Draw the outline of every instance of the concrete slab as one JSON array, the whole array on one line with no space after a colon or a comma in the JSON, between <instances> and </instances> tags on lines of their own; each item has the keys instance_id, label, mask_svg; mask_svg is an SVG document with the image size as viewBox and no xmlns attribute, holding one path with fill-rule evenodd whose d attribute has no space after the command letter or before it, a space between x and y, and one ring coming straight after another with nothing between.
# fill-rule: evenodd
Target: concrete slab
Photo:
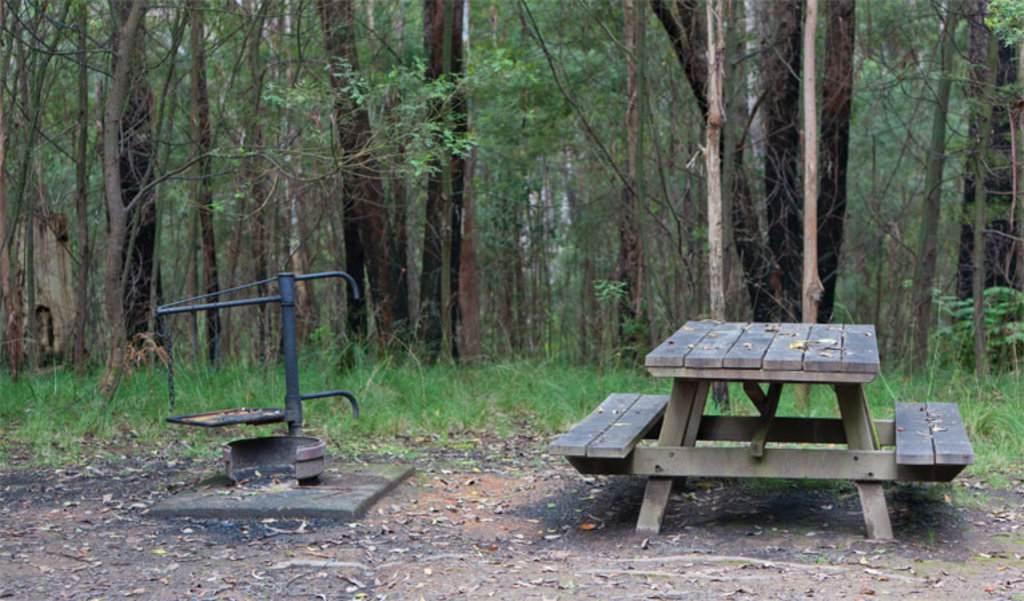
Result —
<instances>
[{"instance_id":1,"label":"concrete slab","mask_svg":"<svg viewBox=\"0 0 1024 601\"><path fill-rule=\"evenodd\" d=\"M237 486L224 475L207 480L193 489L180 492L152 507L147 513L152 516L242 520L272 518L299 518L350 521L358 519L378 500L396 487L414 472L412 467L387 465L343 465L330 467L321 475L319 485L300 486L294 481L277 483L247 484Z\"/></svg>"}]
</instances>

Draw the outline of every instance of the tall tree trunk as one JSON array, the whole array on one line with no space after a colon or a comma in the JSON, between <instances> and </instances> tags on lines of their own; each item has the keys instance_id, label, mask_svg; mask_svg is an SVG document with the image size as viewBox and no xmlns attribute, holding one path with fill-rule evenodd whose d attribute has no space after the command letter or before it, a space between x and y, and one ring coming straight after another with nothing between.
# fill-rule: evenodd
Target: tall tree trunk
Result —
<instances>
[{"instance_id":1,"label":"tall tree trunk","mask_svg":"<svg viewBox=\"0 0 1024 601\"><path fill-rule=\"evenodd\" d=\"M708 178L708 196L707 200L710 295L711 319L725 321L723 219L720 144L724 119L723 108L723 72L722 68L724 33L722 0L706 4L707 25L708 105L705 154Z\"/></svg>"},{"instance_id":2,"label":"tall tree trunk","mask_svg":"<svg viewBox=\"0 0 1024 601\"><path fill-rule=\"evenodd\" d=\"M641 215L642 161L643 144L642 93L643 43L645 15L642 6L637 6L633 0L624 0L623 5L627 68L627 104L625 114L625 127L627 135L627 184L622 188L618 227L619 231L618 278L624 285L625 296L619 301L619 315L620 345L627 360L633 361L645 351L646 342L643 330L643 248Z\"/></svg>"},{"instance_id":3,"label":"tall tree trunk","mask_svg":"<svg viewBox=\"0 0 1024 601\"><path fill-rule=\"evenodd\" d=\"M393 251L390 247L391 235L389 231L380 166L371 148L372 137L369 115L364 105L356 104L346 90L349 84L343 66L345 62L354 72L359 69L355 35L354 0L319 0L318 4L325 37L326 50L331 59L331 82L336 91L334 113L338 131L342 165L345 170L343 191L347 210L345 216L346 262L358 272L350 274L358 280L364 266L370 293L377 311L377 330L384 342L390 341L397 318L395 309L398 283L394 280L396 273L391 267Z\"/></svg>"},{"instance_id":4,"label":"tall tree trunk","mask_svg":"<svg viewBox=\"0 0 1024 601\"><path fill-rule=\"evenodd\" d=\"M121 24L114 39L113 75L104 110L103 129L103 168L104 192L108 215L108 234L104 281L104 302L110 331L106 364L100 387L101 393L109 397L115 392L121 378L127 331L124 302L125 287L122 278L123 255L127 239L129 206L124 202L121 144L130 132L124 130L124 120L130 93L131 58L135 55L139 34L146 9L146 0L132 0L125 19L115 13L115 22Z\"/></svg>"},{"instance_id":5,"label":"tall tree trunk","mask_svg":"<svg viewBox=\"0 0 1024 601\"><path fill-rule=\"evenodd\" d=\"M774 320L797 320L800 311L802 242L801 197L798 179L800 90L799 86L801 31L801 0L780 0L772 5L773 35L763 53L762 82L764 89L765 133L766 137L764 173L768 229L768 242L771 254L772 269L767 284L775 299Z\"/></svg>"},{"instance_id":6,"label":"tall tree trunk","mask_svg":"<svg viewBox=\"0 0 1024 601\"><path fill-rule=\"evenodd\" d=\"M457 326L459 334L457 342L461 358L465 361L479 360L484 355L480 325L480 269L477 258L477 249L478 231L475 200L471 186L475 152L474 148L467 163L466 186L464 196L463 234L461 238L460 259L460 272L458 276L460 320Z\"/></svg>"},{"instance_id":7,"label":"tall tree trunk","mask_svg":"<svg viewBox=\"0 0 1024 601\"><path fill-rule=\"evenodd\" d=\"M459 317L456 327L458 334L456 341L462 360L475 361L483 357L483 350L480 326L480 292L479 288L480 272L477 255L479 233L477 224L474 192L472 188L473 172L476 160L476 150L474 147L465 162L461 245L459 251L458 295ZM462 48L469 50L469 0L463 0L463 24L461 36ZM469 100L466 98L466 127L468 132Z\"/></svg>"},{"instance_id":8,"label":"tall tree trunk","mask_svg":"<svg viewBox=\"0 0 1024 601\"><path fill-rule=\"evenodd\" d=\"M264 74L265 68L260 59L260 51L269 2L259 2L248 17L249 25L246 62L249 72L251 89L247 93L251 110L246 113L244 146L247 150L241 164L243 179L248 188L248 194L239 199L239 214L251 216L245 221L246 238L250 243L252 263L252 271L244 281L261 281L267 278L271 270L266 206L269 202L270 188L268 181L266 162L261 157L264 144L264 136L261 124ZM259 305L256 309L259 314L254 352L265 363L277 351L271 341L271 314L266 305Z\"/></svg>"},{"instance_id":9,"label":"tall tree trunk","mask_svg":"<svg viewBox=\"0 0 1024 601\"><path fill-rule=\"evenodd\" d=\"M984 288L1013 285L1015 258L1013 240L1014 232L1010 229L1011 191L1013 187L1013 167L1011 128L1007 104L999 99L978 96L985 84L984 80L974 78L983 76L987 69L991 69L998 90L1016 83L1016 71L1012 63L1016 54L1013 48L997 42L996 58L988 67L988 46L986 40L992 35L984 21L987 1L973 0L968 9L970 61L978 73L973 75L968 94L977 99L977 106L983 109L985 104L991 105L989 129L985 130L988 145L987 154L984 158L986 178L983 182L986 218L981 232L983 265L982 282ZM975 232L971 217L975 212L974 205L976 184L973 164L966 165L963 202L965 217L961 225L961 242L958 270L958 293L961 298L973 297L974 251ZM975 141L980 141L977 118L971 123L970 138Z\"/></svg>"},{"instance_id":10,"label":"tall tree trunk","mask_svg":"<svg viewBox=\"0 0 1024 601\"><path fill-rule=\"evenodd\" d=\"M913 363L918 369L924 365L928 355L928 335L932 318L932 301L938 245L938 228L940 219L943 172L945 160L946 126L952 79L952 63L955 50L955 32L959 14L959 2L952 2L948 7L940 38L939 78L934 109L925 183L925 200L922 208L921 229L921 248L915 271L914 282L915 322Z\"/></svg>"},{"instance_id":11,"label":"tall tree trunk","mask_svg":"<svg viewBox=\"0 0 1024 601\"><path fill-rule=\"evenodd\" d=\"M155 157L153 151L153 92L147 80L143 46L136 46L132 54L126 55L127 83L126 97L119 118L120 129L118 143L120 184L122 204L125 208L125 238L122 247L124 269L119 271L122 282L126 338L150 329L154 284L154 257L157 234L154 192L151 186ZM111 4L119 11L117 24L127 23L136 5L135 0L119 0Z\"/></svg>"},{"instance_id":12,"label":"tall tree trunk","mask_svg":"<svg viewBox=\"0 0 1024 601\"><path fill-rule=\"evenodd\" d=\"M215 236L213 224L213 195L210 179L211 175L210 154L212 147L212 139L209 115L210 111L206 77L203 7L199 0L189 0L188 9L190 21L190 48L192 56L192 67L190 80L191 108L190 112L191 132L197 158L195 173L195 195L199 218L201 245L203 258L204 290L207 295L219 291ZM214 308L206 311L207 347L208 360L212 365L217 365L221 329L218 309ZM210 302L216 302L218 297L212 297Z\"/></svg>"},{"instance_id":13,"label":"tall tree trunk","mask_svg":"<svg viewBox=\"0 0 1024 601\"><path fill-rule=\"evenodd\" d=\"M15 294L16 287L11 266L11 255L10 250L14 237L13 233L14 229L8 222L6 169L1 168L6 164L6 123L4 119L4 90L0 86L0 294L3 298L5 322L2 329L4 343L2 347L7 357L9 371L13 380L18 379L24 358L22 344L24 336L23 332L21 308ZM6 81L6 58L0 57L0 81ZM0 25L6 26L6 3L0 3Z\"/></svg>"},{"instance_id":14,"label":"tall tree trunk","mask_svg":"<svg viewBox=\"0 0 1024 601\"><path fill-rule=\"evenodd\" d=\"M430 354L454 358L459 352L454 346L455 326L458 320L458 304L452 302L457 292L461 244L465 160L459 156L441 154L428 180L420 296L420 336ZM446 98L432 102L430 118L442 128L458 135L466 132L465 97L455 89L462 74L462 43L460 34L463 7L461 0L424 0L424 40L428 58L427 76L430 80L445 82L453 86Z\"/></svg>"},{"instance_id":15,"label":"tall tree trunk","mask_svg":"<svg viewBox=\"0 0 1024 601\"><path fill-rule=\"evenodd\" d=\"M652 9L669 38L675 55L686 77L702 115L706 117L708 110L708 102L706 91L708 73L706 47L706 24L697 0L676 0L675 9L665 0L651 0Z\"/></svg>"},{"instance_id":16,"label":"tall tree trunk","mask_svg":"<svg viewBox=\"0 0 1024 601\"><path fill-rule=\"evenodd\" d=\"M1014 154L1014 162L1016 166L1015 187L1013 201L1016 208L1016 215L1011 214L1011 232L1016 232L1017 239L1016 244L1017 251L1016 258L1016 283L1019 290L1024 294L1024 198L1022 198L1022 191L1024 184L1024 164L1022 146L1024 142L1024 93L1022 97L1018 98L1015 109L1017 113L1017 148ZM1017 81L1024 81L1024 42L1019 49L1017 59ZM1014 220L1017 227L1012 227Z\"/></svg>"},{"instance_id":17,"label":"tall tree trunk","mask_svg":"<svg viewBox=\"0 0 1024 601\"><path fill-rule=\"evenodd\" d=\"M818 273L818 256L817 247L818 225L818 136L816 86L815 48L818 10L817 0L806 0L806 10L803 31L801 89L803 113L803 212L801 304L801 322L814 323L817 319L822 289ZM795 387L795 407L802 412L806 412L809 406L809 384L800 384Z\"/></svg>"},{"instance_id":18,"label":"tall tree trunk","mask_svg":"<svg viewBox=\"0 0 1024 601\"><path fill-rule=\"evenodd\" d=\"M804 178L803 250L802 287L802 322L812 323L816 321L823 288L818 273L818 253L817 249L818 221L818 139L816 89L815 47L818 9L817 0L807 0L803 40L802 65L802 94L804 117Z\"/></svg>"},{"instance_id":19,"label":"tall tree trunk","mask_svg":"<svg viewBox=\"0 0 1024 601\"><path fill-rule=\"evenodd\" d=\"M823 289L817 315L817 322L832 322L839 264L843 237L847 195L846 188L854 64L855 0L829 0L826 4L825 60L821 115L820 144L820 186L818 191L817 220L818 271Z\"/></svg>"},{"instance_id":20,"label":"tall tree trunk","mask_svg":"<svg viewBox=\"0 0 1024 601\"><path fill-rule=\"evenodd\" d=\"M974 195L973 249L972 258L972 287L974 311L974 350L975 372L977 376L982 377L988 373L987 340L984 293L986 286L986 247L984 234L987 222L987 194L986 177L989 170L991 135L992 106L995 101L995 84L997 65L998 40L989 31L985 43L987 50L985 64L975 66L974 74L979 77L980 92L977 98L980 102L980 114L978 118L978 130L979 134L973 160L975 182Z\"/></svg>"},{"instance_id":21,"label":"tall tree trunk","mask_svg":"<svg viewBox=\"0 0 1024 601\"><path fill-rule=\"evenodd\" d=\"M84 373L86 358L86 326L90 319L89 286L89 279L91 267L91 252L89 236L88 197L88 137L89 129L88 110L89 106L88 86L87 34L89 3L80 3L76 19L78 50L78 107L76 141L76 236L78 244L78 268L76 280L76 314L73 336L73 361L76 371L80 375Z\"/></svg>"}]
</instances>

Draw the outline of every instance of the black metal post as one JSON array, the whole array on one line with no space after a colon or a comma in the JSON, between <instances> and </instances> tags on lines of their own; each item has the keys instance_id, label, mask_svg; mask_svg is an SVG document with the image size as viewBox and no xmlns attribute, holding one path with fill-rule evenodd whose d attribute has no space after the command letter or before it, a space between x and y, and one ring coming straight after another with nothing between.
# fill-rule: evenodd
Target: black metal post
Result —
<instances>
[{"instance_id":1,"label":"black metal post","mask_svg":"<svg viewBox=\"0 0 1024 601\"><path fill-rule=\"evenodd\" d=\"M295 275L291 273L279 273L278 278L281 312L281 326L284 364L285 368L285 418L287 422L290 436L301 436L303 424L301 395L299 389L296 340L295 293Z\"/></svg>"}]
</instances>

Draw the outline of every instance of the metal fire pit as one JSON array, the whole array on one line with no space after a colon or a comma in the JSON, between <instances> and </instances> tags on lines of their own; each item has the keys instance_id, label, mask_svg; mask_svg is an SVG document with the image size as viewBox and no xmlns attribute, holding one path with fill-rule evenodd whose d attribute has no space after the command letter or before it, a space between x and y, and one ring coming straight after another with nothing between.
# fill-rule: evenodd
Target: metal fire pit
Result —
<instances>
[{"instance_id":1,"label":"metal fire pit","mask_svg":"<svg viewBox=\"0 0 1024 601\"><path fill-rule=\"evenodd\" d=\"M296 276L291 273L280 273L277 277L164 305L157 309L157 316L204 311L247 305L279 303L281 308L281 330L285 384L284 407L228 409L166 418L168 422L192 426L213 427L241 424L253 425L286 422L289 436L275 436L245 439L229 443L223 450L228 476L237 483L253 479L293 477L304 483L311 483L323 472L325 444L318 438L303 435L302 401L337 396L345 397L351 404L355 418L359 417L358 403L350 391L334 390L305 394L299 392L295 307L295 282L336 276L347 280L355 299L360 298L355 281L347 273L336 271ZM219 295L277 282L279 295L218 302ZM169 394L172 408L174 401L173 345L165 320L163 334L170 359L168 363ZM194 302L207 299L214 301L200 304Z\"/></svg>"},{"instance_id":2,"label":"metal fire pit","mask_svg":"<svg viewBox=\"0 0 1024 601\"><path fill-rule=\"evenodd\" d=\"M228 443L223 448L223 456L228 476L237 483L258 479L281 479L296 478L300 484L314 482L324 470L324 461L325 443L318 438L307 436L271 436L238 440Z\"/></svg>"}]
</instances>

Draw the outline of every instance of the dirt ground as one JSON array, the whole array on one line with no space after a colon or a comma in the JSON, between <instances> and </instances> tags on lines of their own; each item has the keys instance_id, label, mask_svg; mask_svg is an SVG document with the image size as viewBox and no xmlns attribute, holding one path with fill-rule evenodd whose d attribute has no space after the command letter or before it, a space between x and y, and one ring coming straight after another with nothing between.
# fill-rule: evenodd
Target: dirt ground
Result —
<instances>
[{"instance_id":1,"label":"dirt ground","mask_svg":"<svg viewBox=\"0 0 1024 601\"><path fill-rule=\"evenodd\" d=\"M991 490L963 478L954 486L896 485L887 489L896 542L865 541L856 490L849 484L691 480L674 496L660 536L645 539L632 532L644 485L640 478L583 478L561 458L545 455L546 441L520 437L509 440L469 439L443 450L422 441L408 441L424 451L417 458L400 461L415 464L418 473L356 523L291 520L223 521L153 518L146 511L173 491L196 485L216 467L208 463L162 457L42 469L17 467L0 471L0 599L218 599L400 600L457 599L563 600L572 599L1024 599L1024 481L1018 479L1006 490ZM393 461L387 454L334 461Z\"/></svg>"}]
</instances>

